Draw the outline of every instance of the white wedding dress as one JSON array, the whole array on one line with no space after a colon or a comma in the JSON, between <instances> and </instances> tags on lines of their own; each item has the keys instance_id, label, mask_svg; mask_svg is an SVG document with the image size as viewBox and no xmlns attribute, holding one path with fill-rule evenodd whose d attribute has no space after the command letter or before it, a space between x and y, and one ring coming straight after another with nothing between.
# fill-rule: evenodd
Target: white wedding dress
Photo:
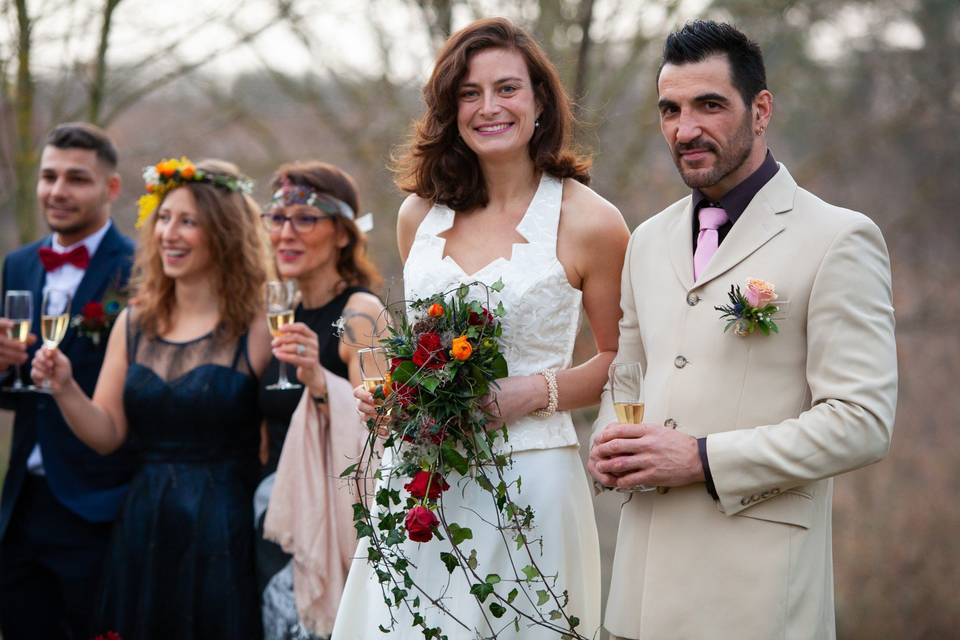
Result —
<instances>
[{"instance_id":1,"label":"white wedding dress","mask_svg":"<svg viewBox=\"0 0 960 640\"><path fill-rule=\"evenodd\" d=\"M498 258L470 276L449 256L444 256L445 240L437 235L452 227L455 213L447 207L435 204L419 227L403 272L407 298L413 300L480 280L489 286L501 278L505 286L500 294L490 291L493 308L501 300L504 306L502 347L511 375L529 375L548 368L570 368L581 308L581 292L573 288L555 254L563 182L545 174L517 230L528 242L514 245L511 259ZM558 412L549 418L525 417L510 424L508 448L513 449L513 466L505 472L508 478L522 477L521 491L512 495L516 503L533 507L535 531L527 532L528 540L542 539L542 544L531 544L537 564L544 575L556 575L555 593L568 592L567 614L580 618L578 633L592 639L600 625L600 564L598 539L589 485L578 452L578 442L570 412ZM415 567L410 570L415 582L436 597L443 595L444 606L468 627L461 626L424 600L420 612L431 626L440 626L450 640L489 638L536 640L559 639L561 634L521 620L519 633L513 627L514 612L510 610L499 620L491 616L488 598L482 609L459 569L450 574L439 558L440 551L449 550L449 542L434 539L427 543L404 542L404 550ZM476 549L479 560L478 575L500 574L504 595L515 585L506 584L528 560L507 535L508 544L490 523L497 520L492 497L472 483L450 481L453 487L442 496L447 519L473 530L473 539L462 543L464 550ZM411 616L394 609L399 621L386 636L378 628L390 624L381 586L366 559L368 542L362 540L348 577L333 633L332 640L422 639L421 629L411 626ZM521 594L514 602L532 613L535 608ZM541 586L527 587L534 601ZM482 287L471 291L474 298L484 295ZM546 616L553 607L545 605L539 610ZM390 465L390 452L385 453L384 465Z\"/></svg>"}]
</instances>

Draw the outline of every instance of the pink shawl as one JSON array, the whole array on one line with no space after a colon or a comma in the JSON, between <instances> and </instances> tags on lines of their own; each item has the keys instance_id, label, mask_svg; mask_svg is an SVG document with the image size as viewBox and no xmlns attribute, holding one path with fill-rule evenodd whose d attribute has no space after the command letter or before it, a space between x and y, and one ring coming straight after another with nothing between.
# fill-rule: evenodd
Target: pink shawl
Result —
<instances>
[{"instance_id":1,"label":"pink shawl","mask_svg":"<svg viewBox=\"0 0 960 640\"><path fill-rule=\"evenodd\" d=\"M288 553L293 555L294 594L301 624L312 633L321 636L330 636L349 567L357 546L352 505L356 500L353 478L339 478L342 471L358 460L368 433L358 413L349 382L324 370L328 395L330 421L325 420L306 390L293 415L281 454L264 525L264 537L278 543Z\"/></svg>"}]
</instances>

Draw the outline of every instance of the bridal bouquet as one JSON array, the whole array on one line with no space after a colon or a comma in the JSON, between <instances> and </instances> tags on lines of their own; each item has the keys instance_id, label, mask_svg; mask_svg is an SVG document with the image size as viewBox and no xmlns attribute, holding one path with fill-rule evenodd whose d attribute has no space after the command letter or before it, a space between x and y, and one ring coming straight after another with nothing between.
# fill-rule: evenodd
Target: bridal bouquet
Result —
<instances>
[{"instance_id":1,"label":"bridal bouquet","mask_svg":"<svg viewBox=\"0 0 960 640\"><path fill-rule=\"evenodd\" d=\"M530 546L540 541L528 539L535 515L530 507L516 503L514 496L520 492L521 479L507 480L503 471L511 466L506 425L491 424L490 397L498 379L508 376L507 363L500 349L502 302L491 311L490 292L503 290L502 281L489 286L477 282L410 302L410 319L400 313L400 325L381 341L391 364L382 384L372 390L378 405L378 418L367 423L371 433L361 461L342 472L344 477L353 475L361 500L354 505L354 524L359 537L367 539L367 559L376 572L391 617L390 627L380 626L385 634L399 621L395 613L404 609L426 638L447 639L442 628L430 626L420 612L421 603L439 611L452 623L465 627L444 604L451 597L472 597L503 629L534 625L555 630L559 638L583 638L575 630L579 620L563 611L569 597L552 589L555 577L542 575ZM512 575L482 574L483 561L470 546L474 531L449 519L444 510L444 495L455 486L461 491L466 483L473 483L490 496L498 521L489 523L511 557ZM422 543L437 539L433 547L449 573L460 572L469 586L469 594L431 594L427 585L418 584L403 543L407 540ZM377 484L372 501L366 500L368 481L362 470L376 468L377 440L385 434L384 448L392 450L392 459L372 475ZM470 299L471 288L483 289L486 300Z\"/></svg>"}]
</instances>

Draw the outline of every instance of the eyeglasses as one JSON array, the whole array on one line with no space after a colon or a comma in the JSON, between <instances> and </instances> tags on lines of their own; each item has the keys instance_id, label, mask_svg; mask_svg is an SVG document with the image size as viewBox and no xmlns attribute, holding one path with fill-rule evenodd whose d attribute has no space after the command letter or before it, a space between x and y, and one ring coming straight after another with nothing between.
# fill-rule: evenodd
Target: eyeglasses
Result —
<instances>
[{"instance_id":1,"label":"eyeglasses","mask_svg":"<svg viewBox=\"0 0 960 640\"><path fill-rule=\"evenodd\" d=\"M316 215L305 213L298 213L288 216L278 211L261 214L261 219L265 228L269 232L280 232L287 221L290 221L295 231L299 233L308 233L314 228L318 221L325 219L332 218L332 215Z\"/></svg>"}]
</instances>

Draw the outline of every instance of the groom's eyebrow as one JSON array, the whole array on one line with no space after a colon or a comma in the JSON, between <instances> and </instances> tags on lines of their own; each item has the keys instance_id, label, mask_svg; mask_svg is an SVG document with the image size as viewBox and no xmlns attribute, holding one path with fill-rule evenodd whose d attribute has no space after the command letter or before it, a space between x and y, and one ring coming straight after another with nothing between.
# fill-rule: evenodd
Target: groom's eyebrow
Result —
<instances>
[{"instance_id":1,"label":"groom's eyebrow","mask_svg":"<svg viewBox=\"0 0 960 640\"><path fill-rule=\"evenodd\" d=\"M730 101L727 97L715 92L711 92L707 93L696 96L695 101L699 103L710 102L716 102L724 104L729 104Z\"/></svg>"}]
</instances>

